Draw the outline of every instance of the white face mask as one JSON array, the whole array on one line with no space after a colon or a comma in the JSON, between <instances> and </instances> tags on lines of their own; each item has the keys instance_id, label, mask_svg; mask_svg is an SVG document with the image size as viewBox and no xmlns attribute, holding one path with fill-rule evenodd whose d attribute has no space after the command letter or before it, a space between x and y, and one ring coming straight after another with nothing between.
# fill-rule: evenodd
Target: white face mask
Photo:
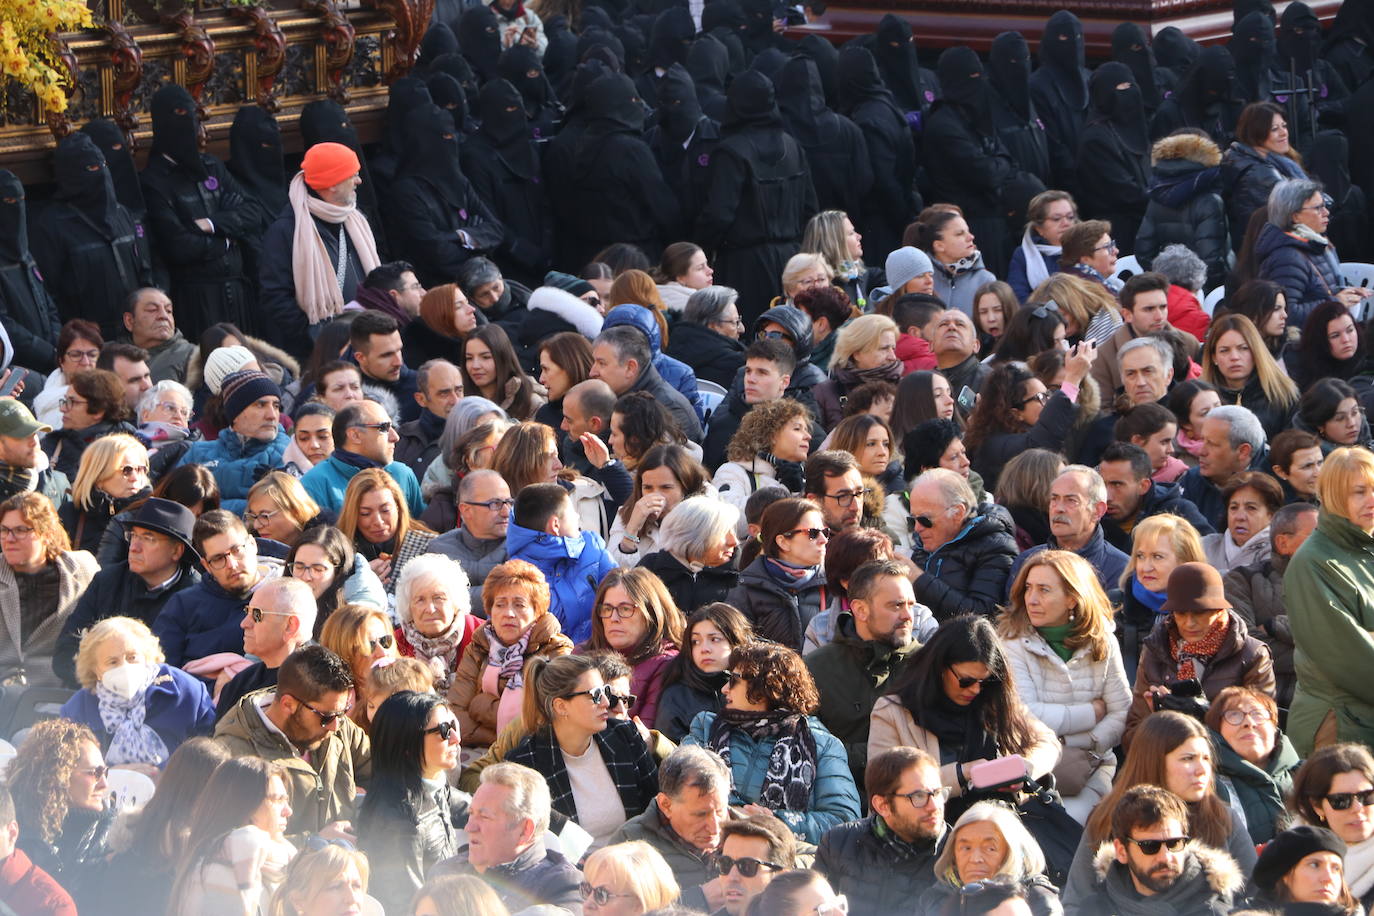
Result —
<instances>
[{"instance_id":1,"label":"white face mask","mask_svg":"<svg viewBox=\"0 0 1374 916\"><path fill-rule=\"evenodd\" d=\"M151 682L153 666L145 664L124 663L109 669L100 677L101 685L127 701L131 699Z\"/></svg>"}]
</instances>

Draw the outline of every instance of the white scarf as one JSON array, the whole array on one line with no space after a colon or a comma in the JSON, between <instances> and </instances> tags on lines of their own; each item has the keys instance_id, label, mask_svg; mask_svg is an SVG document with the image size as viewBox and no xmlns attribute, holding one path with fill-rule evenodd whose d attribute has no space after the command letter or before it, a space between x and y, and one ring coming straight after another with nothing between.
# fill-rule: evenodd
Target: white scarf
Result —
<instances>
[{"instance_id":1,"label":"white scarf","mask_svg":"<svg viewBox=\"0 0 1374 916\"><path fill-rule=\"evenodd\" d=\"M1062 254L1062 247L1034 241L1032 229L1028 227L1024 233L1021 248L1024 257L1028 284L1032 290L1050 277L1044 262L1044 255L1051 255L1057 258Z\"/></svg>"},{"instance_id":2,"label":"white scarf","mask_svg":"<svg viewBox=\"0 0 1374 916\"><path fill-rule=\"evenodd\" d=\"M1345 859L1345 877L1355 896L1361 899L1374 885L1374 837L1357 844L1348 844Z\"/></svg>"},{"instance_id":3,"label":"white scarf","mask_svg":"<svg viewBox=\"0 0 1374 916\"><path fill-rule=\"evenodd\" d=\"M364 215L355 206L343 207L329 203L308 193L303 171L297 173L290 184L289 197L295 219L292 247L292 269L297 303L312 325L339 315L344 305L335 267L327 253L326 247L315 225L313 216L335 225L342 224L366 274L380 263L372 231Z\"/></svg>"},{"instance_id":4,"label":"white scarf","mask_svg":"<svg viewBox=\"0 0 1374 916\"><path fill-rule=\"evenodd\" d=\"M128 700L97 682L94 690L103 727L111 737L109 748L104 755L107 764L143 763L160 765L168 759L170 753L164 741L153 728L145 724L147 684Z\"/></svg>"}]
</instances>

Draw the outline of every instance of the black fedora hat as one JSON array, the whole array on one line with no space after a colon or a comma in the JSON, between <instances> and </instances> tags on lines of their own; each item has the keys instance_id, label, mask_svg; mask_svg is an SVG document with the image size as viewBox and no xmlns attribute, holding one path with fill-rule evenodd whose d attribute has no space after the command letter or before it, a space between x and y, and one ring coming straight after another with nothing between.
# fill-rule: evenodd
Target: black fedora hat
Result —
<instances>
[{"instance_id":1,"label":"black fedora hat","mask_svg":"<svg viewBox=\"0 0 1374 916\"><path fill-rule=\"evenodd\" d=\"M196 518L188 508L172 500L154 497L150 497L141 504L127 523L127 528L143 528L167 535L184 544L187 549L187 558L193 560L199 558L192 542L192 533Z\"/></svg>"}]
</instances>

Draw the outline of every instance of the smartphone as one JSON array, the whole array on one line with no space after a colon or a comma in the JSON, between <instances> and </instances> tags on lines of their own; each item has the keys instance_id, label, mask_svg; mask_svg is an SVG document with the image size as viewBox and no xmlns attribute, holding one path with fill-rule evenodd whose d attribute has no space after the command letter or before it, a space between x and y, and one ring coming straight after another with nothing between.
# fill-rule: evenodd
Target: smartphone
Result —
<instances>
[{"instance_id":1,"label":"smartphone","mask_svg":"<svg viewBox=\"0 0 1374 916\"><path fill-rule=\"evenodd\" d=\"M1029 774L1029 768L1025 759L1019 755L1009 755L981 763L971 768L968 774L969 785L976 789L992 790L1006 788L1025 781Z\"/></svg>"},{"instance_id":2,"label":"smartphone","mask_svg":"<svg viewBox=\"0 0 1374 916\"><path fill-rule=\"evenodd\" d=\"M971 414L975 407L976 403L976 394L969 386L964 385L959 393L957 400L958 405L965 415Z\"/></svg>"},{"instance_id":3,"label":"smartphone","mask_svg":"<svg viewBox=\"0 0 1374 916\"><path fill-rule=\"evenodd\" d=\"M0 397L11 397L16 387L26 379L30 370L18 367L11 368L10 376L0 388Z\"/></svg>"}]
</instances>

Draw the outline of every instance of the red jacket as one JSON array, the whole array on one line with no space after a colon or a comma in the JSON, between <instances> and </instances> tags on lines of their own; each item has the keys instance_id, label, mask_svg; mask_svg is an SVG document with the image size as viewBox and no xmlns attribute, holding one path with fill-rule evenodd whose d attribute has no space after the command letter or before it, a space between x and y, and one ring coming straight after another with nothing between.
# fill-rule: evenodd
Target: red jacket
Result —
<instances>
[{"instance_id":1,"label":"red jacket","mask_svg":"<svg viewBox=\"0 0 1374 916\"><path fill-rule=\"evenodd\" d=\"M903 375L919 370L932 370L936 368L936 359L928 342L922 338L916 337L903 332L898 338L896 349L896 357L904 363Z\"/></svg>"},{"instance_id":2,"label":"red jacket","mask_svg":"<svg viewBox=\"0 0 1374 916\"><path fill-rule=\"evenodd\" d=\"M0 867L0 901L22 916L77 916L77 909L70 895L44 870L34 865L23 850L16 848Z\"/></svg>"},{"instance_id":3,"label":"red jacket","mask_svg":"<svg viewBox=\"0 0 1374 916\"><path fill-rule=\"evenodd\" d=\"M1168 292L1168 321L1173 327L1191 334L1201 342L1205 342L1211 319L1202 308L1196 295L1176 285L1171 285Z\"/></svg>"}]
</instances>

